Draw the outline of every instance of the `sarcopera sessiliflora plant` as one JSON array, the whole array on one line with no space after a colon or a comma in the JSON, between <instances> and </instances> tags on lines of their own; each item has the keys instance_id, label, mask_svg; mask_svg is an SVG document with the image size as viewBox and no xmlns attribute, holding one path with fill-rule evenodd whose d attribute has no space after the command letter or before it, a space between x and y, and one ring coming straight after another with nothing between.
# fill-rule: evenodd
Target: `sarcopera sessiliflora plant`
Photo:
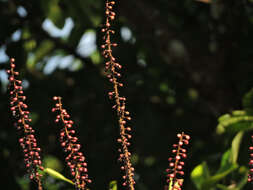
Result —
<instances>
[{"instance_id":1,"label":"sarcopera sessiliflora plant","mask_svg":"<svg viewBox=\"0 0 253 190\"><path fill-rule=\"evenodd\" d=\"M131 120L130 114L126 107L126 97L120 95L120 87L123 87L123 83L120 80L121 75L120 70L122 67L121 65L113 54L113 47L117 47L117 43L111 41L111 37L115 32L112 27L112 22L115 18L116 14L113 10L113 6L115 5L115 1L107 0L105 8L106 7L105 11L106 19L104 27L102 28L104 44L100 46L103 49L102 54L106 60L105 67L105 71L107 72L107 76L109 80L112 85L112 90L108 92L109 98L113 100L113 107L117 112L120 135L120 137L116 140L121 144L121 148L119 150L119 159L122 163L121 169L125 171L125 173L123 176L124 181L123 186L125 186L129 189L132 190L136 189L134 187L135 182L134 177L134 169L131 162L131 154L128 148L130 144L129 140L132 137L130 133L131 129L128 125L128 121Z\"/></svg>"},{"instance_id":2,"label":"sarcopera sessiliflora plant","mask_svg":"<svg viewBox=\"0 0 253 190\"><path fill-rule=\"evenodd\" d=\"M124 189L130 190L134 190L136 181L138 182L138 177L135 178L135 170L131 161L132 156L129 148L131 144L130 139L133 137L131 133L132 129L130 121L131 119L130 113L126 106L127 98L122 95L122 91L123 83L121 79L122 74L128 74L122 72L122 65L119 61L119 58L114 50L118 45L113 39L113 35L117 32L113 28L113 23L116 18L116 14L114 10L115 5L119 1L109 0L105 0L105 22L101 30L103 37L103 41L101 45L102 52L105 62L105 72L110 84L110 88L107 92L112 104L112 108L116 113L116 120L118 123L119 137L114 139L120 144L118 150L119 153L120 169L123 173L122 177ZM42 167L41 150L35 137L35 131L31 124L31 119L26 102L26 97L23 91L22 82L19 78L19 72L15 71L15 61L12 57L10 60L10 68L7 72L9 76L9 84L10 106L11 113L14 119L14 126L18 129L19 133L18 141L23 151L24 157L25 167L30 178L36 182L39 190L42 190L43 185L42 180L46 179L41 176L49 170L54 176L58 176L58 179L66 179L56 172ZM83 147L76 133L76 127L68 112L63 106L61 97L56 96L52 98L55 102L52 110L56 115L55 121L59 127L59 144L65 153L64 159L67 166L71 177L70 183L74 185L76 190L87 190L91 180L88 175L87 163L85 155L81 150ZM178 143L172 145L172 152L168 159L169 162L166 171L166 190L181 190L185 187L183 187L185 159L188 157L186 148L191 137L183 132L176 135L179 138ZM253 146L249 146L250 157L248 175L248 182L252 183L253 179ZM243 121L247 121L253 117L247 115ZM238 113L235 118L238 119ZM236 120L232 118L234 123ZM231 122L225 122L228 124Z\"/></svg>"},{"instance_id":3,"label":"sarcopera sessiliflora plant","mask_svg":"<svg viewBox=\"0 0 253 190\"><path fill-rule=\"evenodd\" d=\"M179 139L178 143L177 144L173 144L173 147L172 152L173 156L170 156L168 160L169 162L169 168L166 169L167 177L167 183L168 187L172 190L180 190L182 189L183 181L184 174L183 167L185 164L184 159L187 158L187 151L185 147L185 146L189 144L190 136L185 134L184 132L177 134L177 136Z\"/></svg>"},{"instance_id":4,"label":"sarcopera sessiliflora plant","mask_svg":"<svg viewBox=\"0 0 253 190\"><path fill-rule=\"evenodd\" d=\"M67 164L70 169L70 172L73 178L74 184L75 182L76 189L81 190L87 189L87 184L91 183L91 181L88 176L88 172L86 159L84 155L80 150L81 149L81 145L76 134L76 131L73 125L74 125L74 121L71 120L69 115L66 109L63 108L62 99L61 97L54 96L53 99L56 103L54 108L52 108L52 112L58 113L57 114L55 121L56 123L60 123L61 127L60 134L60 142L62 147L64 151L67 155L65 159L65 160Z\"/></svg>"},{"instance_id":5,"label":"sarcopera sessiliflora plant","mask_svg":"<svg viewBox=\"0 0 253 190\"><path fill-rule=\"evenodd\" d=\"M42 175L39 172L39 170L43 170L40 153L42 149L38 145L35 135L35 131L30 124L32 120L31 121L30 113L28 110L28 105L24 102L26 101L26 97L23 90L22 84L22 80L18 79L19 72L15 71L15 59L11 57L10 62L10 69L6 71L9 75L9 82L10 108L11 112L14 119L14 125L17 129L20 135L19 140L20 145L23 151L24 157L25 166L31 180L36 180L39 190L42 190L42 184L41 179Z\"/></svg>"}]
</instances>

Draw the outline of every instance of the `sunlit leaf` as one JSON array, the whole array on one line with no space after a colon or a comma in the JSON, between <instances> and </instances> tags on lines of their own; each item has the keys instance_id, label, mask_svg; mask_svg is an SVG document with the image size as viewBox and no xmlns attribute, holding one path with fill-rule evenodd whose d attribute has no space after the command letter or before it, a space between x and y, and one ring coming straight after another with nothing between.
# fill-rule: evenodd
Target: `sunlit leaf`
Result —
<instances>
[{"instance_id":1,"label":"sunlit leaf","mask_svg":"<svg viewBox=\"0 0 253 190\"><path fill-rule=\"evenodd\" d=\"M207 165L206 162L203 162L203 163L195 167L193 171L191 173L191 178L197 188L198 189L200 190L202 186L203 183L210 177L210 173Z\"/></svg>"},{"instance_id":2,"label":"sunlit leaf","mask_svg":"<svg viewBox=\"0 0 253 190\"><path fill-rule=\"evenodd\" d=\"M93 52L91 56L91 59L94 64L98 64L101 63L101 57L99 51L98 52L97 50Z\"/></svg>"},{"instance_id":3,"label":"sunlit leaf","mask_svg":"<svg viewBox=\"0 0 253 190\"><path fill-rule=\"evenodd\" d=\"M246 116L246 111L242 110L234 110L233 112L232 110L232 115L235 116Z\"/></svg>"},{"instance_id":4,"label":"sunlit leaf","mask_svg":"<svg viewBox=\"0 0 253 190\"><path fill-rule=\"evenodd\" d=\"M234 138L232 142L231 153L231 159L232 163L236 164L237 162L237 160L239 152L240 144L244 133L242 131L238 133Z\"/></svg>"},{"instance_id":5,"label":"sunlit leaf","mask_svg":"<svg viewBox=\"0 0 253 190\"><path fill-rule=\"evenodd\" d=\"M217 119L219 120L217 121L222 122L231 118L231 115L229 114L225 114L221 116Z\"/></svg>"},{"instance_id":6,"label":"sunlit leaf","mask_svg":"<svg viewBox=\"0 0 253 190\"><path fill-rule=\"evenodd\" d=\"M117 182L118 181L114 180L110 182L109 185L109 190L117 190Z\"/></svg>"},{"instance_id":7,"label":"sunlit leaf","mask_svg":"<svg viewBox=\"0 0 253 190\"><path fill-rule=\"evenodd\" d=\"M229 117L226 113L223 118L219 118L219 123L217 127L217 133L220 134L224 133L225 131L228 132L237 132L242 131L249 130L253 128L253 116L246 115L240 116L233 116Z\"/></svg>"},{"instance_id":8,"label":"sunlit leaf","mask_svg":"<svg viewBox=\"0 0 253 190\"><path fill-rule=\"evenodd\" d=\"M50 168L45 168L43 171L52 177L53 177L60 180L67 182L73 185L75 184L69 179L64 176L60 173Z\"/></svg>"}]
</instances>

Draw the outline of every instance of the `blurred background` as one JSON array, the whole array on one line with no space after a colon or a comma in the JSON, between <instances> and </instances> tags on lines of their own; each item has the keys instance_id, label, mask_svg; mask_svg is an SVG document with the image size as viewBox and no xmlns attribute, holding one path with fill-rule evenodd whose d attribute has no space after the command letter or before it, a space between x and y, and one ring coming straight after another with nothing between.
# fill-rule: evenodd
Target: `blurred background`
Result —
<instances>
[{"instance_id":1,"label":"blurred background","mask_svg":"<svg viewBox=\"0 0 253 190\"><path fill-rule=\"evenodd\" d=\"M216 171L220 163L220 159L231 143L231 135L220 135L216 133L217 118L223 114L242 107L242 97L253 87L253 58L252 54L253 28L253 0L234 0L230 1L214 0L208 3L191 0L164 0L116 1L116 20L113 25L116 33L112 39L120 45L113 52L123 66L122 73L125 86L120 92L127 97L127 105L132 117L133 138L131 147L132 161L136 170L136 190L164 189L165 181L165 170L168 166L168 158L171 153L172 144L177 142L176 134L183 131L192 137L185 169L184 189L191 190L197 189L190 178L191 171L203 161L207 162L211 172ZM93 182L89 189L106 190L111 180L117 180L120 187L122 174L119 168L117 148L118 127L115 113L111 110L112 104L106 96L111 86L105 76L104 69L104 61L100 54L102 41L101 29L104 22L104 0L0 0L0 135L0 182L5 189L20 190L34 189L33 184L30 184L23 163L23 155L18 143L18 133L13 126L8 101L8 79L5 71L9 66L9 58L14 57L22 78L26 96L38 143L41 148L44 165L53 168L68 177L70 176L64 162L65 155L60 146L58 128L54 123L54 115L50 111L53 106L52 96L63 96L63 103L75 122L82 146L82 150L87 157L89 174ZM70 184L46 176L45 189L52 190L64 189L69 190L74 189ZM241 164L247 166L248 154L240 154ZM249 143L249 133L243 140L246 151ZM232 177L224 181L228 185L233 183Z\"/></svg>"}]
</instances>

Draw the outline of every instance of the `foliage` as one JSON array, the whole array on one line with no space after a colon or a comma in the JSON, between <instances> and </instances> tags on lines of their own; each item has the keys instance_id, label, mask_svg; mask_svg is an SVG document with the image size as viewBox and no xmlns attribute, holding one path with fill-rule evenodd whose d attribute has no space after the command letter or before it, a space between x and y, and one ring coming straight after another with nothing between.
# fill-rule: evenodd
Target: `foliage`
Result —
<instances>
[{"instance_id":1,"label":"foliage","mask_svg":"<svg viewBox=\"0 0 253 190\"><path fill-rule=\"evenodd\" d=\"M224 153L221 160L220 166L216 173L212 176L210 176L210 172L206 163L207 162L204 162L196 167L195 168L191 173L191 177L197 188L198 189L202 190L206 190L213 189L221 187L221 184L219 184L220 181L236 170L242 169L238 167L237 159L240 145L243 134L242 132L239 132L234 138L232 142L231 148ZM243 187L246 183L247 182L247 178L243 177L243 181L240 182L238 186L237 183L235 188L241 187L239 189ZM244 169L243 175L247 177L247 169ZM227 187L223 185L222 187Z\"/></svg>"},{"instance_id":2,"label":"foliage","mask_svg":"<svg viewBox=\"0 0 253 190\"><path fill-rule=\"evenodd\" d=\"M228 133L236 133L236 135L232 141L231 148L223 154L221 162L220 167L217 172L214 176L210 176L210 172L207 166L206 161L196 167L191 173L191 177L197 188L201 190L206 190L214 188L223 189L242 189L246 185L248 173L247 169L245 169L243 165L239 166L238 160L240 145L243 138L244 133L252 129L253 122L252 118L253 98L253 90L251 90L244 96L243 101L243 106L244 110L240 110L232 111L232 114L225 114L218 118L219 123L217 127L217 133L221 134L225 132ZM240 172L238 171L236 172L241 174L241 181L236 181L231 188L218 183L223 179L229 174L236 171L234 170L244 170Z\"/></svg>"}]
</instances>

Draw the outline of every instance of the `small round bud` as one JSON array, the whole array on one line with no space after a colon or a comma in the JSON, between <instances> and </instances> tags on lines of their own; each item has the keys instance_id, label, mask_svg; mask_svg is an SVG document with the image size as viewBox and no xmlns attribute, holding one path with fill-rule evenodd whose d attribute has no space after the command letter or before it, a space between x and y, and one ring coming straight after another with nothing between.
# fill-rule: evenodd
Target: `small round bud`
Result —
<instances>
[{"instance_id":1,"label":"small round bud","mask_svg":"<svg viewBox=\"0 0 253 190\"><path fill-rule=\"evenodd\" d=\"M15 61L14 57L13 59L12 57L10 60L11 63L14 63Z\"/></svg>"}]
</instances>

